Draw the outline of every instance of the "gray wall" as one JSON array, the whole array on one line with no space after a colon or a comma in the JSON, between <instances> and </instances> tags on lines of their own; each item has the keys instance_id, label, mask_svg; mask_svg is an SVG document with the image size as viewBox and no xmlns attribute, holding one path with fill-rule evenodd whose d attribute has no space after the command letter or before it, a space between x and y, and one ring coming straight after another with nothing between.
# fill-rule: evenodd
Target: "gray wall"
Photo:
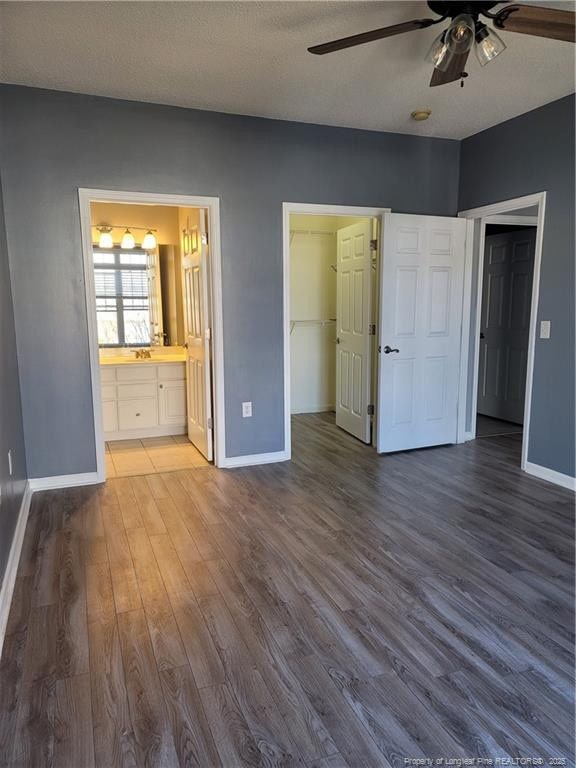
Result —
<instances>
[{"instance_id":1,"label":"gray wall","mask_svg":"<svg viewBox=\"0 0 576 768\"><path fill-rule=\"evenodd\" d=\"M459 143L455 141L305 125L15 87L3 86L0 92L6 123L6 150L4 172L7 229L13 284L28 466L31 477L94 471L95 461L77 189L87 187L219 196L221 201L226 389L227 456L277 451L283 448L283 400L281 202L288 201L392 207L396 211L453 216L457 210ZM254 418L241 419L241 401L253 400Z\"/></svg>"},{"instance_id":2,"label":"gray wall","mask_svg":"<svg viewBox=\"0 0 576 768\"><path fill-rule=\"evenodd\" d=\"M551 339L536 340L534 379L528 460L570 476L575 476L575 359L575 328L574 305L575 261L574 214L575 200L575 140L574 123L575 99L572 95L475 135L462 142L459 205L462 210L542 191L547 192L539 303L537 319L551 319Z\"/></svg>"},{"instance_id":3,"label":"gray wall","mask_svg":"<svg viewBox=\"0 0 576 768\"><path fill-rule=\"evenodd\" d=\"M2 184L0 179L0 486L1 490L0 513L0 584L3 578L25 485L26 473L26 466L20 395L12 299L6 241L2 194ZM7 454L12 449L13 471L12 477L9 476Z\"/></svg>"}]
</instances>

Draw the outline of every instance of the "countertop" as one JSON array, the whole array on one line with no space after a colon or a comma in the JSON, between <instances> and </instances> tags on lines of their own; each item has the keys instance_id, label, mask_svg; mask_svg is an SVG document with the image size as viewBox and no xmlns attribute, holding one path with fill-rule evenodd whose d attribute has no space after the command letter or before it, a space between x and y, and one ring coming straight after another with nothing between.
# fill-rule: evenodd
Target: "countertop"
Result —
<instances>
[{"instance_id":1,"label":"countertop","mask_svg":"<svg viewBox=\"0 0 576 768\"><path fill-rule=\"evenodd\" d=\"M186 361L186 354L184 348L177 348L166 350L158 351L152 350L150 358L136 358L134 350L121 351L110 353L111 352L100 353L100 366L106 366L131 365L148 365L178 363L182 363Z\"/></svg>"}]
</instances>

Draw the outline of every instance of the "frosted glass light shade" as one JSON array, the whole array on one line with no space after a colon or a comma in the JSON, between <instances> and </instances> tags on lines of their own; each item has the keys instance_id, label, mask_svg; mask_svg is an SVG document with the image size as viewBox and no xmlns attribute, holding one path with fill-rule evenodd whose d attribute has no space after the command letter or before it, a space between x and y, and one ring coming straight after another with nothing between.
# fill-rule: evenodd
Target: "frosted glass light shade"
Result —
<instances>
[{"instance_id":1,"label":"frosted glass light shade","mask_svg":"<svg viewBox=\"0 0 576 768\"><path fill-rule=\"evenodd\" d=\"M121 248L126 250L135 248L135 239L129 229L126 230L122 238L121 244Z\"/></svg>"},{"instance_id":2,"label":"frosted glass light shade","mask_svg":"<svg viewBox=\"0 0 576 768\"><path fill-rule=\"evenodd\" d=\"M103 228L99 228L99 247L104 249L107 248L112 248L114 244L113 243L111 228L101 227Z\"/></svg>"},{"instance_id":3,"label":"frosted glass light shade","mask_svg":"<svg viewBox=\"0 0 576 768\"><path fill-rule=\"evenodd\" d=\"M157 242L156 238L152 231L149 230L145 235L142 242L142 248L145 250L153 250L156 248Z\"/></svg>"}]
</instances>

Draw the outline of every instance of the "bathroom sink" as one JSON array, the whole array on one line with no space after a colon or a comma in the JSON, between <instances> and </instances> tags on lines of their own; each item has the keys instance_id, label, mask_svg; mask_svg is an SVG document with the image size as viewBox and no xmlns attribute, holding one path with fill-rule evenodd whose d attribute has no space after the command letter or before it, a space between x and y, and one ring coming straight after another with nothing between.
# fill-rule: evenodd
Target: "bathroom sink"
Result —
<instances>
[{"instance_id":1,"label":"bathroom sink","mask_svg":"<svg viewBox=\"0 0 576 768\"><path fill-rule=\"evenodd\" d=\"M172 353L151 351L151 357L137 358L134 350L129 350L115 354L100 354L100 365L116 365L138 364L138 365L145 364L172 363L184 362L186 358L184 349L175 349Z\"/></svg>"}]
</instances>

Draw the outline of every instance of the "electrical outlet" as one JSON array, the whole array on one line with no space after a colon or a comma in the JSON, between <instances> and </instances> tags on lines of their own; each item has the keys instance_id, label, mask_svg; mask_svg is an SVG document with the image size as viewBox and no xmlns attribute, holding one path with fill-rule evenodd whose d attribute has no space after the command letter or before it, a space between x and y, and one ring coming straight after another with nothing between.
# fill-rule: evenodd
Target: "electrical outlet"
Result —
<instances>
[{"instance_id":1,"label":"electrical outlet","mask_svg":"<svg viewBox=\"0 0 576 768\"><path fill-rule=\"evenodd\" d=\"M550 339L551 329L551 322L548 320L542 320L540 323L540 339Z\"/></svg>"},{"instance_id":2,"label":"electrical outlet","mask_svg":"<svg viewBox=\"0 0 576 768\"><path fill-rule=\"evenodd\" d=\"M242 416L243 418L252 417L252 402L243 402L242 405Z\"/></svg>"},{"instance_id":3,"label":"electrical outlet","mask_svg":"<svg viewBox=\"0 0 576 768\"><path fill-rule=\"evenodd\" d=\"M8 464L9 476L12 476L13 470L11 449L9 450L8 451Z\"/></svg>"}]
</instances>

